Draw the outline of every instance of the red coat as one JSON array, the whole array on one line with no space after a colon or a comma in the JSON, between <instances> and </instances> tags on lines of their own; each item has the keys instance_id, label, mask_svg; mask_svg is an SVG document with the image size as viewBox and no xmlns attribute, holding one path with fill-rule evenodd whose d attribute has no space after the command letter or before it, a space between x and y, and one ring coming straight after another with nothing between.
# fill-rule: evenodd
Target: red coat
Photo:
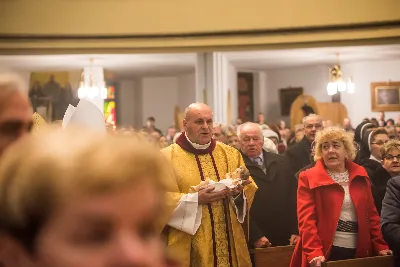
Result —
<instances>
[{"instance_id":1,"label":"red coat","mask_svg":"<svg viewBox=\"0 0 400 267\"><path fill-rule=\"evenodd\" d=\"M321 160L319 160L314 167L300 173L298 184L297 199L297 210L300 239L296 246L291 262L290 267L307 267L312 259L318 256L324 256L328 259L336 230L344 197L344 189L330 178ZM356 258L362 258L376 255L379 251L389 249L383 238L380 228L380 219L375 207L370 187L370 181L364 168L350 161L346 163L346 167L349 173L349 191L356 210L358 221L358 237L356 254Z\"/></svg>"}]
</instances>

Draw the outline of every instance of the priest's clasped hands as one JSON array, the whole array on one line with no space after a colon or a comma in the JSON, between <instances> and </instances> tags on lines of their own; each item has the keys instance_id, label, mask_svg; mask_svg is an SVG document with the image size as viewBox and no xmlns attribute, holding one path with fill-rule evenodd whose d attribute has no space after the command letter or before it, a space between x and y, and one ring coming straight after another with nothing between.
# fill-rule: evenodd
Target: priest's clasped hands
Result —
<instances>
[{"instance_id":1,"label":"priest's clasped hands","mask_svg":"<svg viewBox=\"0 0 400 267\"><path fill-rule=\"evenodd\" d=\"M227 198L231 197L235 197L239 196L242 192L244 188L244 186L251 183L251 181L247 179L248 180L243 180L242 183L232 188L227 188L220 191L213 192L215 188L216 187L212 185L208 185L206 186L201 188L198 192L198 203L201 205L207 204Z\"/></svg>"}]
</instances>

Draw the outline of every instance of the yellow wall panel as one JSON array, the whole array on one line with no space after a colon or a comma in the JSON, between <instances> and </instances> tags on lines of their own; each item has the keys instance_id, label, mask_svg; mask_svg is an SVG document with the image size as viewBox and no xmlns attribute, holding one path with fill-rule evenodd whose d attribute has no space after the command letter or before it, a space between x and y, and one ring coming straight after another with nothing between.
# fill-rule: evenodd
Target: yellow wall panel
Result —
<instances>
[{"instance_id":1,"label":"yellow wall panel","mask_svg":"<svg viewBox=\"0 0 400 267\"><path fill-rule=\"evenodd\" d=\"M117 35L175 33L190 33L224 31L289 28L330 25L336 25L400 20L400 0L339 0L333 1L319 0L156 0L0 0L0 34L40 34L85 35Z\"/></svg>"}]
</instances>

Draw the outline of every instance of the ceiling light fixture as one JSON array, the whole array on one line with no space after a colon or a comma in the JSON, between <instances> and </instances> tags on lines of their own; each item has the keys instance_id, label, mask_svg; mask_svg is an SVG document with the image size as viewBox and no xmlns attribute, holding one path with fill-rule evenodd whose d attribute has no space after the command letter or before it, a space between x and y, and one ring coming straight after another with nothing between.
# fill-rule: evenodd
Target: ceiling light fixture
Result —
<instances>
[{"instance_id":1,"label":"ceiling light fixture","mask_svg":"<svg viewBox=\"0 0 400 267\"><path fill-rule=\"evenodd\" d=\"M106 89L104 80L96 81L94 80L92 71L93 59L90 59L90 66L89 73L86 73L86 78L85 75L85 70L82 72L81 77L80 85L78 91L78 97L81 99L89 98L90 99L97 98L106 99L107 97L107 87Z\"/></svg>"},{"instance_id":2,"label":"ceiling light fixture","mask_svg":"<svg viewBox=\"0 0 400 267\"><path fill-rule=\"evenodd\" d=\"M355 85L353 81L351 75L348 79L348 83L344 82L343 75L339 62L339 54L337 54L338 63L329 69L329 82L327 86L327 92L330 96L334 95L338 93L347 91L350 95L351 94L355 92Z\"/></svg>"}]
</instances>

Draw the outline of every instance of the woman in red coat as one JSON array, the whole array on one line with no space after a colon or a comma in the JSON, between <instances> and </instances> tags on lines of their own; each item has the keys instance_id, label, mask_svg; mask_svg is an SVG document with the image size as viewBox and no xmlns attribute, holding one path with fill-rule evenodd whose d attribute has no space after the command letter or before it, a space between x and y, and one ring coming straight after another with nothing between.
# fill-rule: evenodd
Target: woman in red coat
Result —
<instances>
[{"instance_id":1,"label":"woman in red coat","mask_svg":"<svg viewBox=\"0 0 400 267\"><path fill-rule=\"evenodd\" d=\"M392 253L383 239L380 228L380 219L376 210L371 192L369 178L364 168L352 162L356 153L351 136L342 129L334 128L329 128L318 133L316 141L314 158L316 165L300 174L298 184L297 206L300 240L295 248L290 267L296 267L321 266L321 262L367 257L377 255L388 255Z\"/></svg>"}]
</instances>

